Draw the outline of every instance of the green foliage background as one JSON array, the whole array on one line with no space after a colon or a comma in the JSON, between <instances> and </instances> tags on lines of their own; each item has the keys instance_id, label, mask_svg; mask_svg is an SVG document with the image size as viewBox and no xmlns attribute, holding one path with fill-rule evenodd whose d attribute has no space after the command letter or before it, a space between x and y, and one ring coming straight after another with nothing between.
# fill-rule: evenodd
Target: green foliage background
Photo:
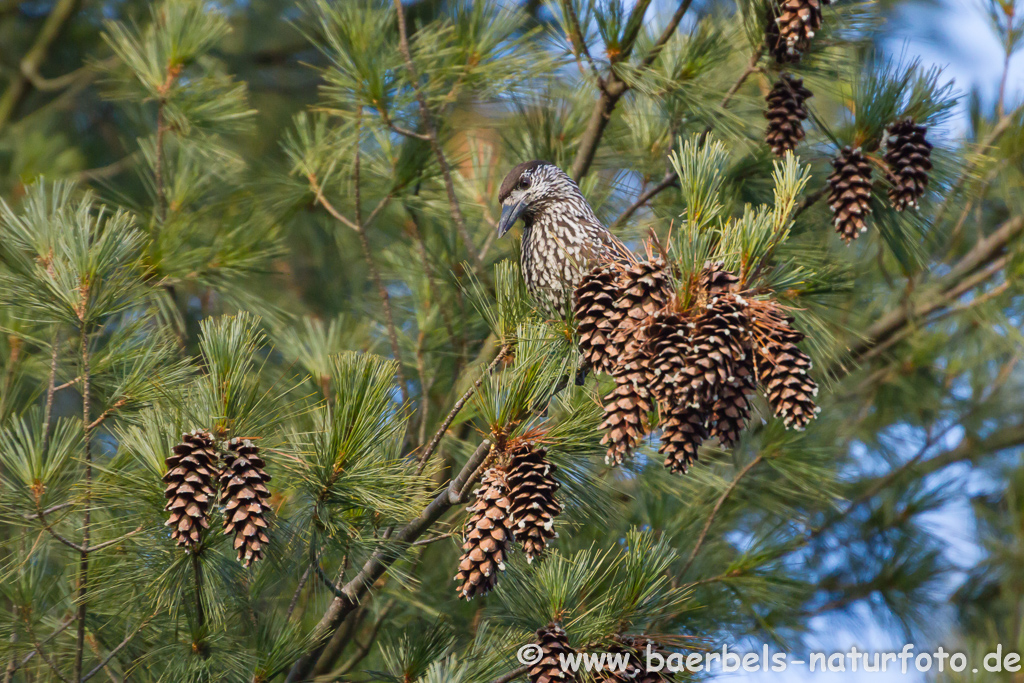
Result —
<instances>
[{"instance_id":1,"label":"green foliage background","mask_svg":"<svg viewBox=\"0 0 1024 683\"><path fill-rule=\"evenodd\" d=\"M0 0L0 665L5 681L264 681L507 681L521 674L514 651L551 619L561 619L575 647L600 648L616 633L651 634L681 653L757 643L800 652L814 623L882 623L900 637L984 654L994 642L1022 650L1022 509L1021 234L1024 230L1024 108L1004 96L991 105L908 56L890 60L876 51L896 3L836 3L797 72L814 94L808 137L796 159L774 160L763 142L763 99L779 70L762 52L764 3L665 2L572 1L406 2L404 40L394 5L382 0L93 2ZM708 448L687 477L672 477L658 464L656 437L623 469L605 467L600 437L602 378L554 392L577 365L570 322L543 320L522 290L515 239L496 240L497 185L515 162L543 157L571 171L603 220L634 248L652 230L688 268L714 249L732 263L765 263L765 280L794 311L816 365L822 413L805 433L786 433L763 404L735 450ZM562 482L558 548L539 564L514 558L492 596L457 602L454 583L464 505L489 449L522 434L542 437ZM163 460L183 432L197 427L257 439L273 479L271 546L264 561L244 570L215 522L195 556L174 547L164 523ZM885 124L908 114L932 126L936 168L920 211L897 214L887 207L885 174L877 167L872 229L848 248L834 235L824 196L830 158L845 144L878 156ZM959 557L935 517L969 482L982 482L973 508L981 559ZM1011 55L1021 46L1023 7L1004 0L987 5L997 35ZM965 128L944 125L957 101L969 112Z\"/></svg>"}]
</instances>

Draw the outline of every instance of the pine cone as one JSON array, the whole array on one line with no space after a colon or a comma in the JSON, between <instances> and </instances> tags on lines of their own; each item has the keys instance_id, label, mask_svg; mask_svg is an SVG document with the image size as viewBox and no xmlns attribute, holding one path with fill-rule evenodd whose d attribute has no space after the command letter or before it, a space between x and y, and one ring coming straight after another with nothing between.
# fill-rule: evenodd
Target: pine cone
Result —
<instances>
[{"instance_id":1,"label":"pine cone","mask_svg":"<svg viewBox=\"0 0 1024 683\"><path fill-rule=\"evenodd\" d=\"M652 395L663 405L670 405L688 400L686 392L681 390L680 374L685 368L692 350L690 342L690 328L685 320L678 315L673 314L656 317L648 328L646 352L651 356L650 368L653 375L649 388Z\"/></svg>"},{"instance_id":2,"label":"pine cone","mask_svg":"<svg viewBox=\"0 0 1024 683\"><path fill-rule=\"evenodd\" d=\"M779 64L797 62L808 49L811 41L822 23L821 3L817 0L779 0L777 7L770 7L768 14L768 23L766 29L766 38L769 49Z\"/></svg>"},{"instance_id":3,"label":"pine cone","mask_svg":"<svg viewBox=\"0 0 1024 683\"><path fill-rule=\"evenodd\" d=\"M566 671L562 669L560 657L572 656L576 654L574 649L570 646L565 632L557 622L552 622L546 627L539 629L536 633L536 643L541 649L541 659L528 670L530 683L546 683L563 682L567 683L578 680L571 671Z\"/></svg>"},{"instance_id":4,"label":"pine cone","mask_svg":"<svg viewBox=\"0 0 1024 683\"><path fill-rule=\"evenodd\" d=\"M722 261L713 262L709 261L704 264L698 279L698 288L712 296L736 291L739 285L739 278L730 271L726 270Z\"/></svg>"},{"instance_id":5,"label":"pine cone","mask_svg":"<svg viewBox=\"0 0 1024 683\"><path fill-rule=\"evenodd\" d=\"M730 448L738 442L741 433L745 428L749 419L750 411L748 395L754 392L755 385L752 360L736 365L736 381L722 386L718 398L711 407L711 419L712 425L709 431L709 436L718 438L722 448Z\"/></svg>"},{"instance_id":6,"label":"pine cone","mask_svg":"<svg viewBox=\"0 0 1024 683\"><path fill-rule=\"evenodd\" d=\"M555 466L547 460L546 451L528 444L523 444L510 452L511 459L507 477L510 493L512 526L517 540L523 544L528 563L543 554L549 540L558 537L553 528L554 519L562 512L562 506L555 500L555 494L561 485L554 478Z\"/></svg>"},{"instance_id":7,"label":"pine cone","mask_svg":"<svg viewBox=\"0 0 1024 683\"><path fill-rule=\"evenodd\" d=\"M892 186L888 194L890 203L896 211L902 211L909 207L916 208L927 187L929 180L929 171L933 168L930 159L932 146L926 139L927 126L917 125L911 117L888 126L886 138L886 149L884 159L888 167L888 178Z\"/></svg>"},{"instance_id":8,"label":"pine cone","mask_svg":"<svg viewBox=\"0 0 1024 683\"><path fill-rule=\"evenodd\" d=\"M786 427L802 431L820 410L813 401L818 391L817 385L808 374L812 366L810 358L792 343L771 341L760 348L755 358L758 376L775 417L783 419Z\"/></svg>"},{"instance_id":9,"label":"pine cone","mask_svg":"<svg viewBox=\"0 0 1024 683\"><path fill-rule=\"evenodd\" d=\"M614 338L619 325L624 317L624 312L616 308L615 303L621 295L622 279L618 270L611 264L604 264L596 267L584 276L574 293L574 316L578 323L579 344L583 357L595 371L607 373L611 371L620 352L615 343Z\"/></svg>"},{"instance_id":10,"label":"pine cone","mask_svg":"<svg viewBox=\"0 0 1024 683\"><path fill-rule=\"evenodd\" d=\"M172 454L165 459L168 470L162 479L166 483L165 496L169 500L164 509L172 514L164 525L173 527L172 536L179 546L191 547L199 542L200 530L209 528L209 507L215 497L214 484L216 450L212 435L205 431L196 430L182 435L182 442L174 447Z\"/></svg>"},{"instance_id":11,"label":"pine cone","mask_svg":"<svg viewBox=\"0 0 1024 683\"><path fill-rule=\"evenodd\" d=\"M664 466L675 474L685 474L691 465L697 461L699 447L708 436L705 412L703 408L685 404L676 404L665 409L659 453L665 456Z\"/></svg>"},{"instance_id":12,"label":"pine cone","mask_svg":"<svg viewBox=\"0 0 1024 683\"><path fill-rule=\"evenodd\" d=\"M220 475L221 501L224 511L223 534L234 534L233 548L237 551L238 560L243 562L246 567L263 558L263 547L270 542L265 530L268 526L266 518L270 508L265 501L271 496L265 485L271 478L264 470L265 464L259 453L259 449L251 440L236 438L229 440L227 453L223 457L225 466Z\"/></svg>"},{"instance_id":13,"label":"pine cone","mask_svg":"<svg viewBox=\"0 0 1024 683\"><path fill-rule=\"evenodd\" d=\"M736 381L737 366L749 357L746 345L748 323L746 313L747 303L736 294L725 294L710 299L705 305L705 310L698 314L693 324L695 329L691 342L691 351L686 360L686 365L680 374L682 387L677 390L687 397L688 402L697 405L712 405L717 399L721 386Z\"/></svg>"},{"instance_id":14,"label":"pine cone","mask_svg":"<svg viewBox=\"0 0 1024 683\"><path fill-rule=\"evenodd\" d=\"M812 96L811 92L803 87L803 80L783 73L767 97L767 108L765 113L768 123L765 140L776 156L783 156L786 152L795 150L796 145L806 137L801 123L809 117L804 105L806 100Z\"/></svg>"},{"instance_id":15,"label":"pine cone","mask_svg":"<svg viewBox=\"0 0 1024 683\"><path fill-rule=\"evenodd\" d=\"M514 540L508 484L505 471L492 467L483 474L480 486L473 492L477 500L467 508L472 514L464 528L463 552L455 580L460 582L458 593L460 598L470 600L477 595L485 595L496 585L499 571L505 570L505 560L511 551Z\"/></svg>"},{"instance_id":16,"label":"pine cone","mask_svg":"<svg viewBox=\"0 0 1024 683\"><path fill-rule=\"evenodd\" d=\"M671 295L671 288L664 261L660 258L634 264L623 271L620 296L614 305L625 317L618 329L618 337L627 337L631 335L634 327L644 322L657 311L665 307Z\"/></svg>"},{"instance_id":17,"label":"pine cone","mask_svg":"<svg viewBox=\"0 0 1024 683\"><path fill-rule=\"evenodd\" d=\"M854 149L845 146L832 162L835 171L826 179L830 187L829 204L834 215L833 224L843 240L849 243L866 230L866 222L871 210L870 206L872 169L860 148Z\"/></svg>"},{"instance_id":18,"label":"pine cone","mask_svg":"<svg viewBox=\"0 0 1024 683\"><path fill-rule=\"evenodd\" d=\"M605 397L605 417L602 427L606 432L601 443L609 446L605 461L610 465L619 465L649 431L648 414L653 408L649 386L656 380L652 366L652 360L646 344L646 330L650 324L634 327L633 335L627 340L618 363L612 374L616 383L615 389Z\"/></svg>"}]
</instances>

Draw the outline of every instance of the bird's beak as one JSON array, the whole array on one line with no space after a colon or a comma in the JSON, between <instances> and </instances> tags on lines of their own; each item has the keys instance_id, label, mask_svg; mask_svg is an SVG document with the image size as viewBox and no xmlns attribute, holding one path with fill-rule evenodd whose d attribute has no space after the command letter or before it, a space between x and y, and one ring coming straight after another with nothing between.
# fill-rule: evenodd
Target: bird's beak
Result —
<instances>
[{"instance_id":1,"label":"bird's beak","mask_svg":"<svg viewBox=\"0 0 1024 683\"><path fill-rule=\"evenodd\" d=\"M520 217L525 207L525 203L521 201L514 204L509 204L503 205L501 216L499 220L497 229L499 238L503 236L516 222Z\"/></svg>"}]
</instances>

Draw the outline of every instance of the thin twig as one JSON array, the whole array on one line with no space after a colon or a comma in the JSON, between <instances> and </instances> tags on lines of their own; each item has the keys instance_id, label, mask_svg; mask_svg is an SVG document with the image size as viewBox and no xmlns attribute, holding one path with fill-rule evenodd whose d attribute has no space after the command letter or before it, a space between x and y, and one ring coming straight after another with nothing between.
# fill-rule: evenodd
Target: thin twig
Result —
<instances>
[{"instance_id":1,"label":"thin twig","mask_svg":"<svg viewBox=\"0 0 1024 683\"><path fill-rule=\"evenodd\" d=\"M454 536L456 532L450 532L441 535L426 539L422 539L415 542L411 544L411 547L415 547L428 545Z\"/></svg>"},{"instance_id":2,"label":"thin twig","mask_svg":"<svg viewBox=\"0 0 1024 683\"><path fill-rule=\"evenodd\" d=\"M85 509L83 518L78 581L78 593L77 638L74 668L74 677L77 682L82 677L87 606L86 597L88 589L89 547L91 524L92 455L91 445L92 431L90 419L91 397L90 364L88 329L83 318L80 325L81 347L82 403L83 436L85 460Z\"/></svg>"},{"instance_id":3,"label":"thin twig","mask_svg":"<svg viewBox=\"0 0 1024 683\"><path fill-rule=\"evenodd\" d=\"M501 362L511 349L511 345L507 344L502 346L494 360L489 364L487 368L468 390L459 398L420 456L416 474L421 474L429 459L436 450L441 440L456 417L484 380L497 366Z\"/></svg>"},{"instance_id":4,"label":"thin twig","mask_svg":"<svg viewBox=\"0 0 1024 683\"><path fill-rule=\"evenodd\" d=\"M419 84L419 78L409 45L405 11L401 0L393 0L396 12L399 31L399 46L418 103L423 125L426 130L426 135L440 168L446 191L451 213L457 229L465 244L468 253L478 269L483 272L484 264L467 228L465 219L455 192L451 169L441 146L438 129L428 105L426 98Z\"/></svg>"},{"instance_id":5,"label":"thin twig","mask_svg":"<svg viewBox=\"0 0 1024 683\"><path fill-rule=\"evenodd\" d=\"M50 48L78 7L78 0L60 0L51 9L35 41L21 61L21 73L12 79L0 100L0 130L12 119L17 108L27 95L31 82L25 73L38 73L39 69L46 59Z\"/></svg>"},{"instance_id":6,"label":"thin twig","mask_svg":"<svg viewBox=\"0 0 1024 683\"><path fill-rule=\"evenodd\" d=\"M9 683L10 679L17 670L23 667L39 652L38 649L34 649L23 657L21 661L15 664L13 660L11 666L9 666L5 674L5 683ZM75 621L76 617L73 614L64 620L50 635L38 643L38 645L44 645L66 630Z\"/></svg>"},{"instance_id":7,"label":"thin twig","mask_svg":"<svg viewBox=\"0 0 1024 683\"><path fill-rule=\"evenodd\" d=\"M57 677L65 683L70 683L66 677L61 672L56 664L43 648L41 643L37 637L31 623L31 618L25 618L25 628L36 651Z\"/></svg>"},{"instance_id":8,"label":"thin twig","mask_svg":"<svg viewBox=\"0 0 1024 683\"><path fill-rule=\"evenodd\" d=\"M710 513L694 546L679 575L684 575L691 566L700 550L719 511L740 482L753 468L763 460L763 455L759 453L756 457L741 470L737 474L719 497Z\"/></svg>"},{"instance_id":9,"label":"thin twig","mask_svg":"<svg viewBox=\"0 0 1024 683\"><path fill-rule=\"evenodd\" d=\"M113 658L120 651L144 628L145 628L152 619L156 616L157 612L153 612L150 616L144 619L134 631L130 634L108 654L109 655L81 678L79 683L84 683L101 669L105 667Z\"/></svg>"},{"instance_id":10,"label":"thin twig","mask_svg":"<svg viewBox=\"0 0 1024 683\"><path fill-rule=\"evenodd\" d=\"M509 683L520 676L527 674L531 666L527 665L523 665L518 668L492 681L492 683Z\"/></svg>"},{"instance_id":11,"label":"thin twig","mask_svg":"<svg viewBox=\"0 0 1024 683\"><path fill-rule=\"evenodd\" d=\"M308 580L312 569L312 565L309 565L301 577L287 609L285 617L285 622L289 621L296 607L302 590Z\"/></svg>"},{"instance_id":12,"label":"thin twig","mask_svg":"<svg viewBox=\"0 0 1024 683\"><path fill-rule=\"evenodd\" d=\"M612 227L620 227L638 210L643 207L661 192L675 185L678 181L678 176L674 169L669 169L663 177L657 184L646 190L613 222ZM719 108L725 109L748 77L757 71L757 64L763 52L763 45L756 49L746 67L737 80L724 95L719 104ZM714 128L714 122L710 122L700 135L700 142L704 141Z\"/></svg>"},{"instance_id":13,"label":"thin twig","mask_svg":"<svg viewBox=\"0 0 1024 683\"><path fill-rule=\"evenodd\" d=\"M324 196L323 191L315 175L311 173L306 176L315 197L315 201L325 208L332 216L355 231L370 275L381 301L385 316L386 329L393 355L397 363L397 379L403 404L407 402L407 383L404 376L404 366L389 295L375 261L361 220L361 211L359 207L359 183L360 156L357 144L354 164L356 221L352 221L334 207L332 203ZM374 216L383 206L383 200L370 216Z\"/></svg>"}]
</instances>

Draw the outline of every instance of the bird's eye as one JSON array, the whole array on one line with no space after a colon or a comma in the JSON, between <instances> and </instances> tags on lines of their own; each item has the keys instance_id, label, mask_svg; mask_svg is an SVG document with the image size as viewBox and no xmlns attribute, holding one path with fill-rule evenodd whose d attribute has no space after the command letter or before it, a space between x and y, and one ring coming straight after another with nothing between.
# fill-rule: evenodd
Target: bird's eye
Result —
<instances>
[{"instance_id":1,"label":"bird's eye","mask_svg":"<svg viewBox=\"0 0 1024 683\"><path fill-rule=\"evenodd\" d=\"M531 181L529 177L524 176L520 179L519 184L520 189L528 189L531 185Z\"/></svg>"}]
</instances>

